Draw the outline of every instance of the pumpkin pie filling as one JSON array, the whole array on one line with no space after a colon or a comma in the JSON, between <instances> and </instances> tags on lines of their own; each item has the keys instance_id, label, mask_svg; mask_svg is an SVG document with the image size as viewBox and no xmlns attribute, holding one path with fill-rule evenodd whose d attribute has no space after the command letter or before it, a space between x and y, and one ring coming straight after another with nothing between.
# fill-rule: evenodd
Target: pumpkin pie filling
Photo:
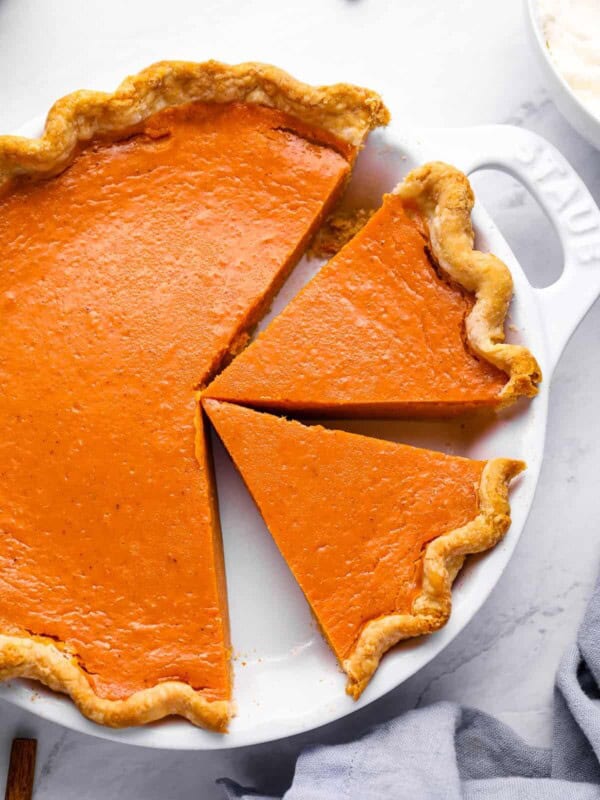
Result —
<instances>
[{"instance_id":1,"label":"pumpkin pie filling","mask_svg":"<svg viewBox=\"0 0 600 800\"><path fill-rule=\"evenodd\" d=\"M480 490L487 463L317 426L310 426L240 406L204 399L204 408L243 478L281 552L304 593L328 642L345 669L360 648L372 653L377 647L360 642L368 626L381 620L404 620L405 635L427 632L443 625L449 612L449 597L442 590L450 572L456 573L466 553L491 546L509 525L499 505L484 522ZM450 565L436 578L430 570L424 579L424 568L429 546L436 541L449 542ZM494 491L523 467L520 463L498 460L501 473ZM451 535L461 539L456 552L452 552ZM385 649L405 636L388 637ZM433 596L424 601L425 586L430 593L434 584ZM476 534L470 543L470 526Z\"/></svg>"},{"instance_id":2,"label":"pumpkin pie filling","mask_svg":"<svg viewBox=\"0 0 600 800\"><path fill-rule=\"evenodd\" d=\"M395 193L386 196L382 206L348 244L328 263L240 357L214 380L205 393L207 397L264 408L308 414L366 416L413 416L446 415L499 406L509 378L506 373L474 351L467 337L467 320L474 310L475 296L453 280L436 263L426 222L421 212L402 195ZM466 178L445 166L453 181Z\"/></svg>"},{"instance_id":3,"label":"pumpkin pie filling","mask_svg":"<svg viewBox=\"0 0 600 800\"><path fill-rule=\"evenodd\" d=\"M210 104L195 103L162 110L118 140L97 139L81 148L65 171L43 180L14 179L0 197L0 299L2 323L0 342L0 417L3 433L0 449L0 632L49 639L76 659L97 696L115 701L166 681L183 681L211 701L230 698L229 649L221 547L210 468L195 392L242 345L345 180L354 150L334 137L273 108L242 103Z\"/></svg>"}]
</instances>

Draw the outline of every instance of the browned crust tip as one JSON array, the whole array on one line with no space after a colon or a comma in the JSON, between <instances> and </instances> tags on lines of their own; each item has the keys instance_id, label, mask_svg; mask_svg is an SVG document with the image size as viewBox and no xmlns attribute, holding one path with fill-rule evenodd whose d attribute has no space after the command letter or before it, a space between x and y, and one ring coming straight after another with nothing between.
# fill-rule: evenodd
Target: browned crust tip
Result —
<instances>
[{"instance_id":1,"label":"browned crust tip","mask_svg":"<svg viewBox=\"0 0 600 800\"><path fill-rule=\"evenodd\" d=\"M474 250L474 235L471 219L474 197L468 178L457 169L442 162L431 162L412 171L394 191L405 203L407 207L415 209L426 226L434 258L450 279L475 296L476 302L466 320L466 334L469 345L473 352L506 373L508 380L500 395L500 406L506 406L521 396L533 397L536 393L543 374L536 360L527 347L505 343L505 322L513 291L512 277L507 266L494 255Z\"/></svg>"},{"instance_id":2,"label":"browned crust tip","mask_svg":"<svg viewBox=\"0 0 600 800\"><path fill-rule=\"evenodd\" d=\"M508 499L509 482L526 467L522 461L499 458L488 461L484 468L479 488L479 513L472 521L433 540L425 549L423 565L423 589L414 601L411 614L391 614L368 622L364 627L352 652L342 665L348 676L347 692L357 700L372 677L384 653L399 641L432 632L442 627L449 618L452 600L452 584L467 555L485 551L501 540L510 525L510 507Z\"/></svg>"}]
</instances>

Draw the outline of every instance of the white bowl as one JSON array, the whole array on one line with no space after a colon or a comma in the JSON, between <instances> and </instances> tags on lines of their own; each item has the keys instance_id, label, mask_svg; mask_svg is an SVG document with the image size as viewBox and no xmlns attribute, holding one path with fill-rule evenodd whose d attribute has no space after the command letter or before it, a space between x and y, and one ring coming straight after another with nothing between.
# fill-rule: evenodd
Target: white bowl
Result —
<instances>
[{"instance_id":1,"label":"white bowl","mask_svg":"<svg viewBox=\"0 0 600 800\"><path fill-rule=\"evenodd\" d=\"M525 14L528 33L541 68L545 76L548 90L557 107L563 115L581 135L600 150L600 122L579 99L558 69L552 58L546 42L539 14L539 0L525 0Z\"/></svg>"}]
</instances>

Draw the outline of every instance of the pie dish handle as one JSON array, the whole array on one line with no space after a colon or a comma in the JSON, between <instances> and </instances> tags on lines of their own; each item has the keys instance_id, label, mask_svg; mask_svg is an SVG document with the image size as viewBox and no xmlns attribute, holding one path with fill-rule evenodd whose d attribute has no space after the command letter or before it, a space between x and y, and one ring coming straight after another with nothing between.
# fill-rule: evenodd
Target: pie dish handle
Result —
<instances>
[{"instance_id":1,"label":"pie dish handle","mask_svg":"<svg viewBox=\"0 0 600 800\"><path fill-rule=\"evenodd\" d=\"M428 146L434 141L437 157L452 163L468 174L483 168L501 169L519 180L535 197L557 230L563 248L564 266L560 276L550 287L534 288L543 322L549 361L545 366L545 373L549 377L570 337L600 293L600 211L585 184L562 154L542 137L525 129L508 125L491 125L471 128L426 132Z\"/></svg>"}]
</instances>

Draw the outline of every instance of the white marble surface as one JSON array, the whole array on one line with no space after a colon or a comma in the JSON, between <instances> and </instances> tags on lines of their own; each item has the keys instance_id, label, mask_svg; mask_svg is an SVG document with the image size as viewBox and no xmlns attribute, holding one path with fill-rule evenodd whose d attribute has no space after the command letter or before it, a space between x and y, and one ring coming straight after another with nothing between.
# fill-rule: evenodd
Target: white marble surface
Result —
<instances>
[{"instance_id":1,"label":"white marble surface","mask_svg":"<svg viewBox=\"0 0 600 800\"><path fill-rule=\"evenodd\" d=\"M523 30L521 0L457 0L443 4L435 0L306 0L302 2L157 0L53 0L0 0L0 132L10 131L45 111L56 97L76 88L111 88L124 75L161 58L261 60L277 63L309 81L349 80L381 90L395 117L410 125L461 125L508 121L536 130L562 149L600 202L600 157L563 120L547 98ZM284 789L290 783L296 754L307 742L344 739L402 710L442 699L457 700L497 714L533 743L545 744L549 741L553 675L564 646L572 639L598 569L598 482L600 430L597 412L600 387L600 307L597 303L570 343L555 374L551 395L546 457L533 510L513 560L483 610L446 651L416 677L370 707L318 733L245 750L205 754L180 754L128 749L69 732L1 702L0 707L0 785L5 775L10 741L14 735L35 735L39 740L36 800L102 798L165 799L222 797L213 780L224 774L260 788ZM479 175L475 185L537 285L549 283L560 270L560 249L541 212L509 178Z\"/></svg>"}]
</instances>

